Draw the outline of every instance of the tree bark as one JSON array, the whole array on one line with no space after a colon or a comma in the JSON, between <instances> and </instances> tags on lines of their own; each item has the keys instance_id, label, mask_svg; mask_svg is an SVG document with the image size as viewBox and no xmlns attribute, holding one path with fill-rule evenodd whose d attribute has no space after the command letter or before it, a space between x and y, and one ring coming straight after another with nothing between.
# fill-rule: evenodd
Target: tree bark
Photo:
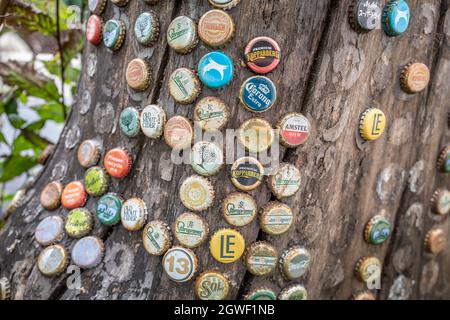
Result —
<instances>
[{"instance_id":1,"label":"tree bark","mask_svg":"<svg viewBox=\"0 0 450 320\"><path fill-rule=\"evenodd\" d=\"M313 133L306 145L297 149L281 150L281 158L297 166L302 172L302 189L297 195L285 201L296 213L295 225L286 236L273 237L260 232L257 220L241 230L248 244L258 240L268 240L281 252L294 245L302 245L312 253L312 264L309 271L300 282L307 288L310 299L348 299L354 294L368 289L352 273L359 257L374 255L383 262L382 289L373 293L380 299L450 298L450 248L436 256L429 256L422 247L426 231L437 226L449 232L448 218L438 217L430 212L429 200L436 188L448 186L450 179L436 170L436 157L449 138L447 116L450 97L450 13L447 0L411 0L412 21L406 34L389 39L381 29L363 35L352 31L347 20L350 0L244 0L230 12L237 25L236 37L223 50L237 62L242 58L243 47L255 36L266 35L275 38L281 46L283 56L281 65L269 76L277 86L280 98L276 106L261 116L274 125L280 116L294 111L304 113L312 123ZM167 81L172 71L179 67L196 68L198 61L210 49L201 44L190 54L183 56L169 50L164 36L168 25L175 16L186 15L197 19L210 8L206 0L171 0L149 7L141 1L132 1L124 8L116 7L109 1L103 19L119 18L127 24L125 45L113 54L103 46L86 45L83 55L83 68L76 99L56 149L33 188L28 191L25 204L13 214L0 234L0 274L11 279L13 299L195 299L193 283L178 284L169 280L162 271L161 258L148 255L142 245L141 232L128 232L122 227L107 228L96 222L93 234L105 239L106 251L104 261L97 268L81 272L82 290L71 290L66 287L67 274L54 278L44 278L35 265L40 248L33 238L35 227L43 218L54 214L67 215L67 210L47 211L39 205L39 193L48 181L59 180L65 183L83 178L84 171L77 162L76 149L81 140L96 138L102 142L102 155L110 148L121 146L127 148L135 158L132 173L123 181L111 180L110 190L122 194L123 198L142 197L149 209L149 219L161 219L171 225L177 216L186 210L178 197L180 182L194 173L189 165L173 165L170 160L171 151L164 141L144 138L129 139L122 135L117 124L121 110L128 106L142 107L157 103L164 108L168 116L181 115L193 118L193 106L178 106L168 94ZM232 284L230 298L239 299L250 290L263 286L279 291L289 285L278 270L268 277L255 277L248 273L241 260L228 266L213 260L206 243L195 250L200 262L200 271L216 268L228 275ZM379 106L388 117L387 131L380 140L362 147L356 138L360 113L370 106ZM229 128L238 128L243 121L253 116L239 105L238 96L241 83L253 73L239 66L231 86L218 92L203 88L202 96L220 96L232 107ZM162 32L157 44L149 49L139 45L132 34L132 25L138 14L150 7L159 14ZM412 61L424 62L431 68L432 80L426 91L416 95L402 93L399 82L401 67ZM125 82L125 67L134 57L147 58L153 70L152 86L143 93L132 92ZM388 242L380 246L370 246L362 239L365 222L384 209L395 229ZM202 214L209 223L211 231L227 226L219 211L220 200L235 190L230 181L228 168L211 179L216 189L216 198L213 208ZM264 185L252 194L260 207L274 198ZM96 199L91 197L85 206L94 212ZM70 249L75 241L65 236L62 243Z\"/></svg>"}]
</instances>

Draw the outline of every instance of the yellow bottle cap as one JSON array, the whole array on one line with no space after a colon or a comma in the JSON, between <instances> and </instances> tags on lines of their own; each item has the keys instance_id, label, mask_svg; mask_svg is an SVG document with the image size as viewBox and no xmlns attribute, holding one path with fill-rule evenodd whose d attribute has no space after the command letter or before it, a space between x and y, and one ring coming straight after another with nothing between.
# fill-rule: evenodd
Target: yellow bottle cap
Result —
<instances>
[{"instance_id":1,"label":"yellow bottle cap","mask_svg":"<svg viewBox=\"0 0 450 320\"><path fill-rule=\"evenodd\" d=\"M259 118L251 118L243 123L240 127L239 132L239 141L245 148L251 152L255 153L264 152L270 148L274 140L274 131L271 126L269 122L263 119Z\"/></svg>"},{"instance_id":2,"label":"yellow bottle cap","mask_svg":"<svg viewBox=\"0 0 450 320\"><path fill-rule=\"evenodd\" d=\"M89 234L93 227L93 220L92 215L88 209L82 208L78 208L69 212L66 221L65 226L65 230L68 235L73 238L81 238Z\"/></svg>"},{"instance_id":3,"label":"yellow bottle cap","mask_svg":"<svg viewBox=\"0 0 450 320\"><path fill-rule=\"evenodd\" d=\"M184 206L190 210L197 212L203 211L208 209L213 203L215 195L214 189L212 185L209 180L203 177L197 176L191 176L184 181L181 186L180 191L180 198Z\"/></svg>"},{"instance_id":4,"label":"yellow bottle cap","mask_svg":"<svg viewBox=\"0 0 450 320\"><path fill-rule=\"evenodd\" d=\"M243 255L245 248L245 241L242 235L237 231L233 229L220 229L211 237L210 244L210 251L213 257L218 261L222 263L232 263L236 261Z\"/></svg>"},{"instance_id":5,"label":"yellow bottle cap","mask_svg":"<svg viewBox=\"0 0 450 320\"><path fill-rule=\"evenodd\" d=\"M199 276L196 280L195 285L195 292L198 298L202 300L225 300L228 296L230 289L230 284L228 279L225 275L218 271L206 271Z\"/></svg>"},{"instance_id":6,"label":"yellow bottle cap","mask_svg":"<svg viewBox=\"0 0 450 320\"><path fill-rule=\"evenodd\" d=\"M367 141L374 141L381 137L385 129L386 123L386 118L384 114L380 109L374 108L369 108L362 114L360 122L360 133L362 138Z\"/></svg>"}]
</instances>

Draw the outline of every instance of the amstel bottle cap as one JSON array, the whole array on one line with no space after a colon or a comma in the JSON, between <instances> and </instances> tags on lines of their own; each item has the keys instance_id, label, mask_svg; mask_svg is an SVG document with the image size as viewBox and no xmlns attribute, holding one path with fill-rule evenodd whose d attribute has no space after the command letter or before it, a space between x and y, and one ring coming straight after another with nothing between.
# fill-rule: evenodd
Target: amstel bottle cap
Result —
<instances>
[{"instance_id":1,"label":"amstel bottle cap","mask_svg":"<svg viewBox=\"0 0 450 320\"><path fill-rule=\"evenodd\" d=\"M222 213L226 222L233 226L237 227L241 227L245 226L249 224L256 218L257 212L257 206L256 202L253 197L248 194L244 193L232 193L225 198L222 202Z\"/></svg>"},{"instance_id":2,"label":"amstel bottle cap","mask_svg":"<svg viewBox=\"0 0 450 320\"><path fill-rule=\"evenodd\" d=\"M209 0L209 2L211 5L212 6L219 9L228 10L236 6L240 1L241 0Z\"/></svg>"},{"instance_id":3,"label":"amstel bottle cap","mask_svg":"<svg viewBox=\"0 0 450 320\"><path fill-rule=\"evenodd\" d=\"M88 19L86 26L86 40L92 44L97 45L101 42L102 38L102 32L103 24L102 20L98 15L94 14L92 14Z\"/></svg>"},{"instance_id":4,"label":"amstel bottle cap","mask_svg":"<svg viewBox=\"0 0 450 320\"><path fill-rule=\"evenodd\" d=\"M40 202L43 208L49 210L54 210L58 208L60 206L61 202L61 197L63 190L63 186L60 182L56 181L53 181L46 185L42 191L40 195Z\"/></svg>"},{"instance_id":5,"label":"amstel bottle cap","mask_svg":"<svg viewBox=\"0 0 450 320\"><path fill-rule=\"evenodd\" d=\"M37 267L40 272L45 276L49 277L53 277L63 273L68 265L69 261L68 254L66 250L62 245L57 244L45 248L41 251L38 257L37 262Z\"/></svg>"},{"instance_id":6,"label":"amstel bottle cap","mask_svg":"<svg viewBox=\"0 0 450 320\"><path fill-rule=\"evenodd\" d=\"M88 2L89 10L93 13L100 15L102 14L105 8L107 1L108 0L89 0Z\"/></svg>"},{"instance_id":7,"label":"amstel bottle cap","mask_svg":"<svg viewBox=\"0 0 450 320\"><path fill-rule=\"evenodd\" d=\"M209 132L218 131L224 128L227 124L229 120L230 114L229 109L227 105L224 101L219 98L215 97L205 97L199 101L196 105L194 112L194 118L195 124L199 125L203 131Z\"/></svg>"},{"instance_id":8,"label":"amstel bottle cap","mask_svg":"<svg viewBox=\"0 0 450 320\"><path fill-rule=\"evenodd\" d=\"M418 93L424 90L428 85L430 81L430 70L425 64L421 63L410 63L403 68L400 80L401 86L404 91L411 94Z\"/></svg>"},{"instance_id":9,"label":"amstel bottle cap","mask_svg":"<svg viewBox=\"0 0 450 320\"><path fill-rule=\"evenodd\" d=\"M380 277L381 275L382 266L380 261L378 258L374 257L364 257L360 259L359 259L356 265L355 270L356 277L362 282L366 283L375 277Z\"/></svg>"},{"instance_id":10,"label":"amstel bottle cap","mask_svg":"<svg viewBox=\"0 0 450 320\"><path fill-rule=\"evenodd\" d=\"M90 211L84 208L78 208L69 212L69 213L66 219L65 227L65 231L67 235L73 238L81 238L89 234L93 227L93 219Z\"/></svg>"},{"instance_id":11,"label":"amstel bottle cap","mask_svg":"<svg viewBox=\"0 0 450 320\"><path fill-rule=\"evenodd\" d=\"M81 239L76 242L72 250L71 254L72 262L79 267L83 269L88 269L93 268L100 264L104 256L105 247L103 241L97 237L89 236Z\"/></svg>"},{"instance_id":12,"label":"amstel bottle cap","mask_svg":"<svg viewBox=\"0 0 450 320\"><path fill-rule=\"evenodd\" d=\"M231 180L234 186L239 189L245 191L249 191L253 190L257 188L261 185L264 174L264 169L261 163L256 159L252 157L244 157L235 161L231 168Z\"/></svg>"},{"instance_id":13,"label":"amstel bottle cap","mask_svg":"<svg viewBox=\"0 0 450 320\"><path fill-rule=\"evenodd\" d=\"M193 213L187 212L182 214L175 220L173 229L175 237L180 244L185 247L190 248L195 248L199 246L205 242L208 236L209 230L208 224L205 219Z\"/></svg>"},{"instance_id":14,"label":"amstel bottle cap","mask_svg":"<svg viewBox=\"0 0 450 320\"><path fill-rule=\"evenodd\" d=\"M443 230L441 229L434 229L429 231L426 235L425 240L425 246L428 252L435 254L442 252L445 248L447 244L447 239L445 234Z\"/></svg>"},{"instance_id":15,"label":"amstel bottle cap","mask_svg":"<svg viewBox=\"0 0 450 320\"><path fill-rule=\"evenodd\" d=\"M253 243L248 247L245 253L244 262L246 266L248 271L252 274L256 276L265 276L273 272L277 265L278 259L278 253L276 249L268 242L261 241Z\"/></svg>"},{"instance_id":16,"label":"amstel bottle cap","mask_svg":"<svg viewBox=\"0 0 450 320\"><path fill-rule=\"evenodd\" d=\"M98 220L104 225L111 226L115 225L120 222L121 216L121 211L123 200L120 196L114 193L107 193L98 200L96 208L96 215Z\"/></svg>"},{"instance_id":17,"label":"amstel bottle cap","mask_svg":"<svg viewBox=\"0 0 450 320\"><path fill-rule=\"evenodd\" d=\"M210 250L211 254L217 261L225 264L232 263L240 259L243 254L245 250L245 240L243 236L237 231L233 229L220 229L215 232L211 238L210 243Z\"/></svg>"},{"instance_id":18,"label":"amstel bottle cap","mask_svg":"<svg viewBox=\"0 0 450 320\"><path fill-rule=\"evenodd\" d=\"M441 152L438 158L437 165L438 169L442 172L445 173L449 173L450 171L450 146L446 146Z\"/></svg>"},{"instance_id":19,"label":"amstel bottle cap","mask_svg":"<svg viewBox=\"0 0 450 320\"><path fill-rule=\"evenodd\" d=\"M361 136L363 140L370 141L374 141L380 138L383 133L385 129L386 123L386 118L384 114L380 109L374 108L369 108L362 114L359 127Z\"/></svg>"},{"instance_id":20,"label":"amstel bottle cap","mask_svg":"<svg viewBox=\"0 0 450 320\"><path fill-rule=\"evenodd\" d=\"M122 45L124 41L126 32L126 28L124 22L117 20L111 19L113 20L108 20L105 24L103 28L103 42L105 46L111 50L115 51L119 49Z\"/></svg>"},{"instance_id":21,"label":"amstel bottle cap","mask_svg":"<svg viewBox=\"0 0 450 320\"><path fill-rule=\"evenodd\" d=\"M186 248L175 246L168 250L165 254L162 261L164 271L169 278L173 281L178 282L186 282L192 279L197 271L198 267L198 262L197 258L195 254L192 250Z\"/></svg>"},{"instance_id":22,"label":"amstel bottle cap","mask_svg":"<svg viewBox=\"0 0 450 320\"><path fill-rule=\"evenodd\" d=\"M206 87L214 89L219 89L229 85L233 78L234 74L234 68L232 59L223 52L215 51L205 54L207 55L203 56L198 65L198 74L201 81Z\"/></svg>"},{"instance_id":23,"label":"amstel bottle cap","mask_svg":"<svg viewBox=\"0 0 450 320\"><path fill-rule=\"evenodd\" d=\"M403 34L407 29L409 25L410 21L410 8L405 0L389 0L389 1L383 11L382 20L382 25L385 32L388 36L397 36Z\"/></svg>"},{"instance_id":24,"label":"amstel bottle cap","mask_svg":"<svg viewBox=\"0 0 450 320\"><path fill-rule=\"evenodd\" d=\"M259 118L251 118L243 123L240 127L239 132L239 141L245 148L251 152L255 153L264 152L270 148L274 140L274 131L271 126L269 122L263 119Z\"/></svg>"},{"instance_id":25,"label":"amstel bottle cap","mask_svg":"<svg viewBox=\"0 0 450 320\"><path fill-rule=\"evenodd\" d=\"M129 62L126 71L126 80L129 87L137 91L143 91L147 89L150 85L151 76L151 72L150 65L144 60L139 58L135 58Z\"/></svg>"},{"instance_id":26,"label":"amstel bottle cap","mask_svg":"<svg viewBox=\"0 0 450 320\"><path fill-rule=\"evenodd\" d=\"M311 262L311 256L307 249L297 246L285 251L282 255L279 262L282 273L285 278L289 280L296 280L303 276L308 270Z\"/></svg>"},{"instance_id":27,"label":"amstel bottle cap","mask_svg":"<svg viewBox=\"0 0 450 320\"><path fill-rule=\"evenodd\" d=\"M392 227L390 221L382 215L377 215L372 218L366 225L364 233L364 237L366 241L370 244L378 245L384 243L389 237L392 231Z\"/></svg>"},{"instance_id":28,"label":"amstel bottle cap","mask_svg":"<svg viewBox=\"0 0 450 320\"><path fill-rule=\"evenodd\" d=\"M100 157L100 148L99 143L94 140L84 140L80 145L77 151L77 157L79 162L82 167L87 168L93 166L97 164Z\"/></svg>"},{"instance_id":29,"label":"amstel bottle cap","mask_svg":"<svg viewBox=\"0 0 450 320\"><path fill-rule=\"evenodd\" d=\"M231 41L234 36L235 32L235 25L233 19L230 15L225 12L221 10L215 9L207 12L201 17L198 26L198 31L200 39L208 46L216 48L220 48L224 46Z\"/></svg>"},{"instance_id":30,"label":"amstel bottle cap","mask_svg":"<svg viewBox=\"0 0 450 320\"><path fill-rule=\"evenodd\" d=\"M197 296L200 300L224 300L228 297L230 289L230 283L228 279L225 275L218 271L213 270L211 271L207 271L198 276L195 282L195 292Z\"/></svg>"},{"instance_id":31,"label":"amstel bottle cap","mask_svg":"<svg viewBox=\"0 0 450 320\"><path fill-rule=\"evenodd\" d=\"M140 117L139 112L136 108L132 107L127 107L121 112L119 120L120 129L125 136L132 138L138 136L138 135L140 131Z\"/></svg>"},{"instance_id":32,"label":"amstel bottle cap","mask_svg":"<svg viewBox=\"0 0 450 320\"><path fill-rule=\"evenodd\" d=\"M179 68L172 73L169 80L169 92L172 97L177 103L184 104L190 104L194 102L201 93L201 85L200 81L197 76L192 70L185 68Z\"/></svg>"},{"instance_id":33,"label":"amstel bottle cap","mask_svg":"<svg viewBox=\"0 0 450 320\"><path fill-rule=\"evenodd\" d=\"M446 189L439 189L435 191L431 200L431 207L433 212L440 215L447 215L450 211L450 191Z\"/></svg>"},{"instance_id":34,"label":"amstel bottle cap","mask_svg":"<svg viewBox=\"0 0 450 320\"><path fill-rule=\"evenodd\" d=\"M101 196L107 191L109 182L109 177L104 169L100 167L96 166L88 169L85 174L84 182L87 193L92 196Z\"/></svg>"},{"instance_id":35,"label":"amstel bottle cap","mask_svg":"<svg viewBox=\"0 0 450 320\"><path fill-rule=\"evenodd\" d=\"M289 286L281 291L278 297L279 300L307 300L307 291L305 287L301 285L297 284Z\"/></svg>"},{"instance_id":36,"label":"amstel bottle cap","mask_svg":"<svg viewBox=\"0 0 450 320\"><path fill-rule=\"evenodd\" d=\"M184 16L179 16L172 21L169 26L167 32L167 41L169 46L175 51L182 54L186 54L190 52L195 48L198 43L199 38L197 32L197 27L195 23L191 18Z\"/></svg>"},{"instance_id":37,"label":"amstel bottle cap","mask_svg":"<svg viewBox=\"0 0 450 320\"><path fill-rule=\"evenodd\" d=\"M140 115L140 123L141 129L145 136L154 139L160 138L163 132L166 121L166 115L163 109L157 105L147 105L142 111Z\"/></svg>"},{"instance_id":38,"label":"amstel bottle cap","mask_svg":"<svg viewBox=\"0 0 450 320\"><path fill-rule=\"evenodd\" d=\"M169 227L164 221L155 220L150 222L145 226L142 237L143 241L144 247L149 254L159 256L163 255L172 245L172 235Z\"/></svg>"},{"instance_id":39,"label":"amstel bottle cap","mask_svg":"<svg viewBox=\"0 0 450 320\"><path fill-rule=\"evenodd\" d=\"M253 76L244 81L241 87L239 96L242 105L251 112L260 113L264 112L268 110L275 104L277 97L277 92L276 87L272 81L268 78L264 76Z\"/></svg>"},{"instance_id":40,"label":"amstel bottle cap","mask_svg":"<svg viewBox=\"0 0 450 320\"><path fill-rule=\"evenodd\" d=\"M220 171L224 164L223 154L221 148L217 144L210 142L204 141L200 141L193 146L191 152L191 165L195 172L203 176L211 176L216 174Z\"/></svg>"},{"instance_id":41,"label":"amstel bottle cap","mask_svg":"<svg viewBox=\"0 0 450 320\"><path fill-rule=\"evenodd\" d=\"M268 184L269 188L276 197L280 200L284 198L290 197L297 193L300 187L301 183L301 176L300 172L294 165L287 163L282 163L275 168L274 174L270 176L268 180Z\"/></svg>"},{"instance_id":42,"label":"amstel bottle cap","mask_svg":"<svg viewBox=\"0 0 450 320\"><path fill-rule=\"evenodd\" d=\"M260 217L260 225L262 230L267 233L271 235L280 235L285 233L289 230L293 223L294 217L292 210L289 206L280 202L270 202L263 208Z\"/></svg>"},{"instance_id":43,"label":"amstel bottle cap","mask_svg":"<svg viewBox=\"0 0 450 320\"><path fill-rule=\"evenodd\" d=\"M276 41L269 37L262 36L255 38L249 42L245 49L245 59L248 67L253 71L260 74L266 74L272 71L279 65L281 57L281 50L279 45Z\"/></svg>"},{"instance_id":44,"label":"amstel bottle cap","mask_svg":"<svg viewBox=\"0 0 450 320\"><path fill-rule=\"evenodd\" d=\"M180 188L180 198L184 206L190 210L197 212L203 211L208 209L213 203L215 195L214 189L212 185L209 180L203 177L197 176L191 176L185 180L182 184Z\"/></svg>"},{"instance_id":45,"label":"amstel bottle cap","mask_svg":"<svg viewBox=\"0 0 450 320\"><path fill-rule=\"evenodd\" d=\"M36 228L35 233L35 238L38 243L43 246L47 246L61 241L63 234L64 223L63 219L59 216L49 216L41 221Z\"/></svg>"},{"instance_id":46,"label":"amstel bottle cap","mask_svg":"<svg viewBox=\"0 0 450 320\"><path fill-rule=\"evenodd\" d=\"M131 170L132 164L132 159L128 151L122 148L115 148L108 151L104 158L103 162L106 170L108 174L115 178L119 179L123 179L128 175Z\"/></svg>"},{"instance_id":47,"label":"amstel bottle cap","mask_svg":"<svg viewBox=\"0 0 450 320\"><path fill-rule=\"evenodd\" d=\"M266 288L261 288L254 290L245 296L244 300L256 300L254 301L261 300L276 300L277 298L275 293L273 290Z\"/></svg>"},{"instance_id":48,"label":"amstel bottle cap","mask_svg":"<svg viewBox=\"0 0 450 320\"><path fill-rule=\"evenodd\" d=\"M167 145L172 148L179 150L184 149L191 146L192 142L194 138L194 129L190 120L182 116L174 116L168 120L165 126L164 131L164 138Z\"/></svg>"},{"instance_id":49,"label":"amstel bottle cap","mask_svg":"<svg viewBox=\"0 0 450 320\"><path fill-rule=\"evenodd\" d=\"M68 184L64 189L61 196L61 203L63 207L70 210L84 206L87 200L87 194L84 186L81 181L75 181Z\"/></svg>"},{"instance_id":50,"label":"amstel bottle cap","mask_svg":"<svg viewBox=\"0 0 450 320\"><path fill-rule=\"evenodd\" d=\"M282 145L288 148L294 148L299 146L305 143L308 139L310 135L311 127L310 123L306 117L298 113L291 113L281 118L277 125L277 129L279 130L279 135L280 141Z\"/></svg>"},{"instance_id":51,"label":"amstel bottle cap","mask_svg":"<svg viewBox=\"0 0 450 320\"><path fill-rule=\"evenodd\" d=\"M124 228L130 231L137 231L141 229L145 224L147 220L147 207L144 201L138 198L132 198L125 201L122 206L121 211L121 218L122 224Z\"/></svg>"},{"instance_id":52,"label":"amstel bottle cap","mask_svg":"<svg viewBox=\"0 0 450 320\"><path fill-rule=\"evenodd\" d=\"M381 21L381 9L380 5L379 0L353 0L349 8L349 20L350 24L354 31L361 33L368 32L375 29L380 25Z\"/></svg>"},{"instance_id":53,"label":"amstel bottle cap","mask_svg":"<svg viewBox=\"0 0 450 320\"><path fill-rule=\"evenodd\" d=\"M150 10L146 12L141 13L136 20L134 27L134 33L137 40L140 43L147 46L151 45L156 42L159 36L160 29L160 25L158 17L155 12Z\"/></svg>"}]
</instances>

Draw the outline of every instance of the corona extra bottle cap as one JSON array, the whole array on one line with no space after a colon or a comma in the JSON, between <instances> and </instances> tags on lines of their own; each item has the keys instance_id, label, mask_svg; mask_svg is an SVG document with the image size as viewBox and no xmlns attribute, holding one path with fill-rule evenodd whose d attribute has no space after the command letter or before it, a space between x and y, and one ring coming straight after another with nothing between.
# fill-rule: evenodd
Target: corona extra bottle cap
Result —
<instances>
[{"instance_id":1,"label":"corona extra bottle cap","mask_svg":"<svg viewBox=\"0 0 450 320\"><path fill-rule=\"evenodd\" d=\"M252 112L259 113L265 112L271 108L275 104L277 97L277 92L275 84L268 78L264 76L253 76L244 81L241 87L239 97L242 105L248 110Z\"/></svg>"}]
</instances>

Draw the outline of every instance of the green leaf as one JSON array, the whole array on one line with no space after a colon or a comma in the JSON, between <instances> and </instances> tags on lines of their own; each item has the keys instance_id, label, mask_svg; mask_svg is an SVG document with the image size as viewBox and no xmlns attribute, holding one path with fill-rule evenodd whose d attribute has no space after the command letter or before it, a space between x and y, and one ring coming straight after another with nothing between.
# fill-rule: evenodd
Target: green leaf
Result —
<instances>
[{"instance_id":1,"label":"green leaf","mask_svg":"<svg viewBox=\"0 0 450 320\"><path fill-rule=\"evenodd\" d=\"M64 116L62 106L60 103L51 102L44 104L40 105L31 107L33 110L37 112L41 120L50 120L54 121L58 123L63 123L65 119L64 120Z\"/></svg>"},{"instance_id":2,"label":"green leaf","mask_svg":"<svg viewBox=\"0 0 450 320\"><path fill-rule=\"evenodd\" d=\"M0 142L4 143L8 145L8 143L3 133L4 132L0 132Z\"/></svg>"},{"instance_id":3,"label":"green leaf","mask_svg":"<svg viewBox=\"0 0 450 320\"><path fill-rule=\"evenodd\" d=\"M21 133L16 138L13 142L12 145L12 149L11 156L20 156L23 151L31 150L35 152L35 154L39 152L40 148L38 148Z\"/></svg>"},{"instance_id":4,"label":"green leaf","mask_svg":"<svg viewBox=\"0 0 450 320\"><path fill-rule=\"evenodd\" d=\"M41 150L48 146L48 141L41 137L36 133L30 130L24 129L21 130L23 136L25 137L27 141L29 141L33 146L33 150L36 147Z\"/></svg>"},{"instance_id":5,"label":"green leaf","mask_svg":"<svg viewBox=\"0 0 450 320\"><path fill-rule=\"evenodd\" d=\"M23 127L24 124L25 126L26 121L23 119L17 114L11 113L13 114L8 114L8 119L10 123L14 128L19 129Z\"/></svg>"},{"instance_id":6,"label":"green leaf","mask_svg":"<svg viewBox=\"0 0 450 320\"><path fill-rule=\"evenodd\" d=\"M5 182L10 180L26 172L37 164L37 160L35 157L15 155L11 157L3 163L2 170L0 177L0 182Z\"/></svg>"}]
</instances>

